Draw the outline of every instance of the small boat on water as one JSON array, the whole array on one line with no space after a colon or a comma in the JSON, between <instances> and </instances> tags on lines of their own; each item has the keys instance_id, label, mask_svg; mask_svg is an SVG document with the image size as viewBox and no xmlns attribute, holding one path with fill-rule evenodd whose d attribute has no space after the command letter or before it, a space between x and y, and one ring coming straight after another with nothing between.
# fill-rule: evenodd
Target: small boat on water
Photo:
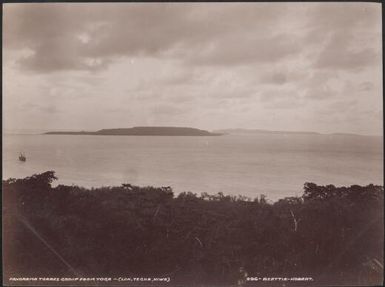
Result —
<instances>
[{"instance_id":1,"label":"small boat on water","mask_svg":"<svg viewBox=\"0 0 385 287\"><path fill-rule=\"evenodd\" d=\"M19 157L19 161L24 162L26 161L26 156L22 153L20 153Z\"/></svg>"}]
</instances>

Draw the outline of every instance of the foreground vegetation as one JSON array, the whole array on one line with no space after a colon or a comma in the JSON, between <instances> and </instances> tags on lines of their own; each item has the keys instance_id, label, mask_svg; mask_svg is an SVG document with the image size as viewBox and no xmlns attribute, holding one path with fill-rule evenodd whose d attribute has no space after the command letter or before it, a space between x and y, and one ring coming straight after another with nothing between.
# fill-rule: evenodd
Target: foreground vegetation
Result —
<instances>
[{"instance_id":1,"label":"foreground vegetation","mask_svg":"<svg viewBox=\"0 0 385 287\"><path fill-rule=\"evenodd\" d=\"M286 198L271 204L262 197L253 200L240 196L233 196L184 193L175 196L170 188L138 187L127 184L117 187L105 187L94 189L87 189L76 186L51 186L52 181L56 179L54 172L50 171L22 179L10 179L3 182L3 223L5 267L6 276L52 276L56 277L73 276L133 276L170 277L174 284L182 283L216 285L235 284L240 277L239 268L243 267L250 277L313 277L316 284L381 284L383 275L383 187L374 185L345 187L321 186L311 183L305 183L303 196Z\"/></svg>"}]
</instances>

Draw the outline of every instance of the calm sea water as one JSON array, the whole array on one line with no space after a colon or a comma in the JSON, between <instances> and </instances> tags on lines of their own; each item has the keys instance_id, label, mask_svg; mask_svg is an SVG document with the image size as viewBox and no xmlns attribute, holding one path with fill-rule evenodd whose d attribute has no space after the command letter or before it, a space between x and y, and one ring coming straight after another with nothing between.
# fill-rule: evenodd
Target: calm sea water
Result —
<instances>
[{"instance_id":1,"label":"calm sea water","mask_svg":"<svg viewBox=\"0 0 385 287\"><path fill-rule=\"evenodd\" d=\"M184 191L216 193L221 191L225 194L244 195L254 198L264 193L272 201L287 196L301 195L305 181L320 184L349 185L383 184L383 137L371 137L330 135L305 135L262 134L258 135L229 135L214 137L171 137L131 136L81 136L59 135L3 135L3 179L23 177L53 169L59 179L57 183L64 184L74 184L86 187L96 187L126 183L143 186L171 186L176 193ZM25 163L18 161L19 152L24 152L28 158Z\"/></svg>"}]
</instances>

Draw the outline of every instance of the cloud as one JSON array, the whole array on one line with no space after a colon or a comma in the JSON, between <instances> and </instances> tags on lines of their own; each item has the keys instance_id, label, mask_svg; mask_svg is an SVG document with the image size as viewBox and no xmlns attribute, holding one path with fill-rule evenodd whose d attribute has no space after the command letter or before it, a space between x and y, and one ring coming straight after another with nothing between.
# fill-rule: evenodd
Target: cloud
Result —
<instances>
[{"instance_id":1,"label":"cloud","mask_svg":"<svg viewBox=\"0 0 385 287\"><path fill-rule=\"evenodd\" d=\"M374 85L373 83L369 81L366 81L359 84L359 90L362 91L370 91L374 90Z\"/></svg>"},{"instance_id":2,"label":"cloud","mask_svg":"<svg viewBox=\"0 0 385 287\"><path fill-rule=\"evenodd\" d=\"M335 91L334 91L327 85L323 85L325 86L317 87L316 87L307 91L305 96L307 99L311 99L322 100L328 99L335 96Z\"/></svg>"},{"instance_id":3,"label":"cloud","mask_svg":"<svg viewBox=\"0 0 385 287\"><path fill-rule=\"evenodd\" d=\"M273 89L270 89L264 92L259 96L262 104L269 109L294 109L298 107L298 106L302 104L302 100L299 93L294 90L285 90L277 88Z\"/></svg>"},{"instance_id":4,"label":"cloud","mask_svg":"<svg viewBox=\"0 0 385 287\"><path fill-rule=\"evenodd\" d=\"M313 45L317 45L323 49L314 62L315 67L323 69L356 69L375 63L379 58L380 47L364 47L368 41L358 41L378 37L380 31L375 30L369 33L368 27L380 26L380 15L376 5L342 4L316 4L310 3L304 6L296 4L246 3L202 3L198 4L154 3L96 3L91 5L79 3L31 3L27 4L4 4L4 49L30 49L34 53L19 60L20 67L38 72L47 72L73 70L101 71L122 57L152 57L177 59L188 64L215 66L226 66L275 63L299 55ZM302 12L296 18L291 16L297 12ZM357 44L355 49L351 49L351 43ZM306 25L295 23L303 21Z\"/></svg>"},{"instance_id":5,"label":"cloud","mask_svg":"<svg viewBox=\"0 0 385 287\"><path fill-rule=\"evenodd\" d=\"M49 113L55 113L59 112L58 108L54 106L42 106L40 108L39 106L39 110L42 112Z\"/></svg>"},{"instance_id":6,"label":"cloud","mask_svg":"<svg viewBox=\"0 0 385 287\"><path fill-rule=\"evenodd\" d=\"M289 35L278 35L276 36L257 37L251 39L243 38L239 36L235 36L230 40L219 40L205 51L201 52L198 56L191 59L192 63L204 65L233 65L244 64L248 65L254 63L272 63L283 59L299 52L300 50L299 44L293 40Z\"/></svg>"},{"instance_id":7,"label":"cloud","mask_svg":"<svg viewBox=\"0 0 385 287\"><path fill-rule=\"evenodd\" d=\"M298 43L287 34L270 33L270 28L265 25L277 25L281 9L277 5L228 3L218 4L156 4L152 3L98 4L89 5L77 3L75 4L42 3L38 4L6 4L4 10L4 41L6 49L31 49L33 54L18 61L22 67L39 72L47 72L67 70L96 70L105 69L108 65L122 57L133 57L137 56L177 58L188 63L203 65L236 65L251 62L264 62L277 61L299 51Z\"/></svg>"},{"instance_id":8,"label":"cloud","mask_svg":"<svg viewBox=\"0 0 385 287\"><path fill-rule=\"evenodd\" d=\"M274 73L265 77L265 82L268 83L276 84L281 85L286 83L287 81L287 76L286 74L281 72L276 72L278 73Z\"/></svg>"},{"instance_id":9,"label":"cloud","mask_svg":"<svg viewBox=\"0 0 385 287\"><path fill-rule=\"evenodd\" d=\"M82 126L83 129L97 129L101 127L120 126L122 122L138 125L155 124L205 126L212 129L232 126L261 128L264 124L273 129L317 129L321 131L334 130L334 123L325 118L334 113L338 114L336 125L353 133L359 125L347 122L350 116L357 114L362 127L375 132L383 119L364 116L365 112L373 110L382 105L381 34L381 6L372 3L259 3L6 3L3 10L3 65L4 101L7 115L19 115L13 119L14 125L49 125L55 123L67 128ZM20 106L26 102L41 104L42 109L31 108L26 115ZM62 113L49 113L49 107L59 107ZM344 102L348 106L351 101L357 106L354 110L344 108Z\"/></svg>"},{"instance_id":10,"label":"cloud","mask_svg":"<svg viewBox=\"0 0 385 287\"><path fill-rule=\"evenodd\" d=\"M381 32L381 10L379 5L375 3L313 3L308 5L309 9L307 12L308 16L306 19L305 24L307 32L306 40L317 45L322 44L325 39L326 38L335 33L344 34L350 38L357 36L357 37L362 38L371 37L376 34ZM350 33L354 31L357 33ZM364 31L366 33L359 33Z\"/></svg>"},{"instance_id":11,"label":"cloud","mask_svg":"<svg viewBox=\"0 0 385 287\"><path fill-rule=\"evenodd\" d=\"M164 105L157 105L152 108L151 111L152 112L157 115L168 115L166 116L174 115L178 115L184 113L184 110L175 106L171 105L166 105L162 104Z\"/></svg>"},{"instance_id":12,"label":"cloud","mask_svg":"<svg viewBox=\"0 0 385 287\"><path fill-rule=\"evenodd\" d=\"M305 39L308 44L315 47L316 53L311 54L313 65L314 68L346 71L355 72L363 68L376 65L380 59L381 51L381 11L376 3L330 3L326 5L323 3L314 5L307 22L307 34Z\"/></svg>"},{"instance_id":13,"label":"cloud","mask_svg":"<svg viewBox=\"0 0 385 287\"><path fill-rule=\"evenodd\" d=\"M325 48L321 52L318 58L315 63L315 67L323 69L344 70L351 70L355 71L362 68L378 63L380 60L380 54L373 48L364 48L357 51L354 50L354 45L350 45L349 41L337 33L335 33L331 38Z\"/></svg>"},{"instance_id":14,"label":"cloud","mask_svg":"<svg viewBox=\"0 0 385 287\"><path fill-rule=\"evenodd\" d=\"M39 103L25 103L21 105L21 109L25 112L30 112L31 110L35 111L39 113L46 114L56 114L61 112L63 111L54 105L49 103L45 104Z\"/></svg>"}]
</instances>

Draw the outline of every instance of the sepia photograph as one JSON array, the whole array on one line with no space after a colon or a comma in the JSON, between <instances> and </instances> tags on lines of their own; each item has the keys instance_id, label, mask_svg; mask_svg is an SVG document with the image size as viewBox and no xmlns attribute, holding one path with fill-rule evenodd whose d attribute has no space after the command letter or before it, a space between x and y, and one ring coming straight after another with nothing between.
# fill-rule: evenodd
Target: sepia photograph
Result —
<instances>
[{"instance_id":1,"label":"sepia photograph","mask_svg":"<svg viewBox=\"0 0 385 287\"><path fill-rule=\"evenodd\" d=\"M232 286L375 286L384 284L384 197L382 4L374 2L32 2L2 4L2 283L6 286Z\"/></svg>"}]
</instances>

